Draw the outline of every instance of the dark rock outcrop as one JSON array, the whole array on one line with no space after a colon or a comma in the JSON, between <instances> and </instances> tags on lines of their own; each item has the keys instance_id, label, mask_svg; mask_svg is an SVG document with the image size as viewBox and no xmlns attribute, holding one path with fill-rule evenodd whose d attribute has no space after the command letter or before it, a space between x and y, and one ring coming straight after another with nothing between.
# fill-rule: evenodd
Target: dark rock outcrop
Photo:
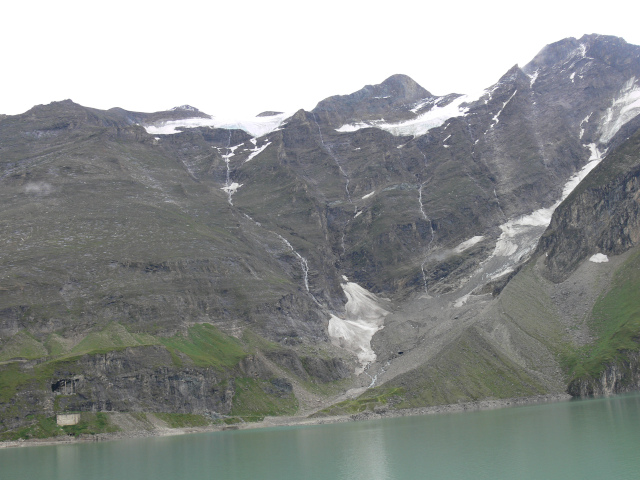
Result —
<instances>
[{"instance_id":1,"label":"dark rock outcrop","mask_svg":"<svg viewBox=\"0 0 640 480\"><path fill-rule=\"evenodd\" d=\"M574 397L604 396L608 395L626 393L636 391L640 391L640 354L637 352L625 352L625 359L607 366L598 378L581 378L575 379L568 384L567 392Z\"/></svg>"},{"instance_id":2,"label":"dark rock outcrop","mask_svg":"<svg viewBox=\"0 0 640 480\"><path fill-rule=\"evenodd\" d=\"M640 129L634 135L591 172L591 173L563 204L556 209L549 228L542 237L537 251L544 254L548 277L557 283L564 280L587 258L597 253L608 255L620 255L640 242Z\"/></svg>"}]
</instances>

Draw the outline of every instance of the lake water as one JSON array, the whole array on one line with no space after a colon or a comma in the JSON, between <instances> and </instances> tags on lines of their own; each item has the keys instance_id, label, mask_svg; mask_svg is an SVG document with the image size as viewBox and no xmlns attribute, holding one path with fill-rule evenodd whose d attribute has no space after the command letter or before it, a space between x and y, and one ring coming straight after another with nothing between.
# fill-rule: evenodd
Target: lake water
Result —
<instances>
[{"instance_id":1,"label":"lake water","mask_svg":"<svg viewBox=\"0 0 640 480\"><path fill-rule=\"evenodd\" d=\"M0 450L0 480L48 479L72 480L81 479L155 480L176 479L292 480L303 479L360 480L409 479L640 479L640 394L607 398L536 405L486 411L399 418L341 424L219 432L168 437L124 440L111 442L7 449Z\"/></svg>"}]
</instances>

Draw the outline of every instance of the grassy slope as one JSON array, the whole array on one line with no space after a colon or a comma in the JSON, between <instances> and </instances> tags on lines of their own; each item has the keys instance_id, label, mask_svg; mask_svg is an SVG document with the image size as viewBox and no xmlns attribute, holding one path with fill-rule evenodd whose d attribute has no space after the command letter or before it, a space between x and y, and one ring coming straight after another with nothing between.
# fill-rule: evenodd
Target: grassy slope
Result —
<instances>
[{"instance_id":1,"label":"grassy slope","mask_svg":"<svg viewBox=\"0 0 640 480\"><path fill-rule=\"evenodd\" d=\"M79 436L85 434L109 433L119 431L119 428L111 423L108 414L100 412L96 413L83 412L79 423L75 425L63 426L58 426L56 422L56 417L46 417L42 415L32 416L26 419L31 423L19 429L7 432L0 432L0 441L37 438L47 438L65 435Z\"/></svg>"},{"instance_id":2,"label":"grassy slope","mask_svg":"<svg viewBox=\"0 0 640 480\"><path fill-rule=\"evenodd\" d=\"M474 327L466 331L434 360L389 383L394 386L404 386L408 392L403 401L396 405L397 408L405 408L474 401L486 398L504 398L535 395L546 392L544 386L510 358L490 344Z\"/></svg>"},{"instance_id":3,"label":"grassy slope","mask_svg":"<svg viewBox=\"0 0 640 480\"><path fill-rule=\"evenodd\" d=\"M13 399L27 391L36 390L47 390L54 372L62 368L70 374L79 373L77 362L80 356L100 354L119 349L141 347L147 345L164 345L172 355L176 367L180 368L187 364L198 367L213 368L225 375L229 374L234 378L235 391L231 415L226 421L231 423L241 421L261 421L265 416L292 415L297 411L298 403L292 391L278 386L278 382L266 379L244 377L237 369L238 362L257 349L265 351L282 347L267 341L246 330L242 341L226 335L211 324L200 324L190 327L185 334L179 334L166 338L142 334L132 334L121 324L113 323L102 330L90 333L72 348L58 351L58 355L46 357L47 351L43 345L36 341L36 349L28 342L28 351L39 350L46 361L24 371L19 362L8 362L0 366L0 402L8 406L3 414L16 414L15 407L9 407ZM37 416L26 419L27 425L16 430L0 433L0 440L11 440L19 438L41 438L65 434L98 433L113 431L113 427L104 417L88 418L84 412L82 423L72 427L56 427L54 417ZM172 428L207 425L211 421L199 415L167 413L156 414Z\"/></svg>"},{"instance_id":4,"label":"grassy slope","mask_svg":"<svg viewBox=\"0 0 640 480\"><path fill-rule=\"evenodd\" d=\"M408 408L474 401L487 398L506 398L536 395L562 391L563 383L558 372L558 356L570 350L562 328L547 293L545 281L538 276L530 263L506 287L499 298L479 322L467 329L433 358L426 363L377 387L366 392L356 399L342 402L324 410L323 414L351 414L385 405L391 408Z\"/></svg>"},{"instance_id":5,"label":"grassy slope","mask_svg":"<svg viewBox=\"0 0 640 480\"><path fill-rule=\"evenodd\" d=\"M566 369L573 380L597 379L607 366L625 361L627 351L640 351L640 251L636 251L616 272L610 290L599 298L593 308L590 323L590 329L597 338L594 342L566 355L565 360Z\"/></svg>"},{"instance_id":6,"label":"grassy slope","mask_svg":"<svg viewBox=\"0 0 640 480\"><path fill-rule=\"evenodd\" d=\"M247 355L246 351L242 343L232 337L225 335L213 326L209 324L193 325L185 335L180 334L169 338L160 338L159 341L171 352L175 362L181 367L182 362L175 352L179 351L188 356L196 366L205 367L212 367L220 369L231 368Z\"/></svg>"},{"instance_id":7,"label":"grassy slope","mask_svg":"<svg viewBox=\"0 0 640 480\"><path fill-rule=\"evenodd\" d=\"M271 382L265 380L243 377L237 377L235 380L235 392L231 414L232 416L240 418L245 421L260 421L266 416L292 415L297 411L298 403L296 398L292 391L287 392L274 389Z\"/></svg>"}]
</instances>

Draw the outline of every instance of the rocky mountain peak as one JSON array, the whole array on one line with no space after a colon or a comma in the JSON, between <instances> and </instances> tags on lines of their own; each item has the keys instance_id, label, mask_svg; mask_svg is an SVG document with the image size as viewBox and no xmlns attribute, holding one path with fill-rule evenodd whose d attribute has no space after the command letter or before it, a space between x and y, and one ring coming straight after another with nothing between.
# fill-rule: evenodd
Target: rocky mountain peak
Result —
<instances>
[{"instance_id":1,"label":"rocky mountain peak","mask_svg":"<svg viewBox=\"0 0 640 480\"><path fill-rule=\"evenodd\" d=\"M550 67L560 62L565 61L567 57L575 53L579 48L580 42L573 37L569 37L545 46L523 69L525 73L530 74L541 68Z\"/></svg>"},{"instance_id":2,"label":"rocky mountain peak","mask_svg":"<svg viewBox=\"0 0 640 480\"><path fill-rule=\"evenodd\" d=\"M619 68L625 68L631 63L640 59L640 47L629 44L623 39L618 37L594 34L584 36L580 39L580 43L585 46L585 56L602 62L607 65Z\"/></svg>"},{"instance_id":3,"label":"rocky mountain peak","mask_svg":"<svg viewBox=\"0 0 640 480\"><path fill-rule=\"evenodd\" d=\"M570 62L574 64L582 59L588 59L619 67L627 65L634 59L640 58L640 47L628 44L625 40L619 37L595 34L587 34L578 39L571 37L555 42L544 47L522 70L529 75L540 69L547 69Z\"/></svg>"},{"instance_id":4,"label":"rocky mountain peak","mask_svg":"<svg viewBox=\"0 0 640 480\"><path fill-rule=\"evenodd\" d=\"M378 85L364 87L363 90L368 89L374 95L378 95L383 94L388 95L396 100L401 100L407 102L415 102L433 95L408 76L403 74L395 74L388 78Z\"/></svg>"},{"instance_id":5,"label":"rocky mountain peak","mask_svg":"<svg viewBox=\"0 0 640 480\"><path fill-rule=\"evenodd\" d=\"M528 77L524 71L520 68L518 64L515 64L498 80L497 85L513 85L518 86L523 83L530 84L530 77Z\"/></svg>"},{"instance_id":6,"label":"rocky mountain peak","mask_svg":"<svg viewBox=\"0 0 640 480\"><path fill-rule=\"evenodd\" d=\"M279 115L285 112L275 111L265 111L260 113L255 117L269 117Z\"/></svg>"},{"instance_id":7,"label":"rocky mountain peak","mask_svg":"<svg viewBox=\"0 0 640 480\"><path fill-rule=\"evenodd\" d=\"M432 94L406 75L397 74L388 78L378 85L367 85L361 89L349 95L338 95L330 97L320 102L313 111L320 119L334 126L339 126L346 123L379 120L394 121L407 120L415 115L409 110L417 103L434 97Z\"/></svg>"},{"instance_id":8,"label":"rocky mountain peak","mask_svg":"<svg viewBox=\"0 0 640 480\"><path fill-rule=\"evenodd\" d=\"M196 108L192 106L185 104L186 105L177 106L172 108L171 111L179 111L196 112L200 112L199 109Z\"/></svg>"},{"instance_id":9,"label":"rocky mountain peak","mask_svg":"<svg viewBox=\"0 0 640 480\"><path fill-rule=\"evenodd\" d=\"M51 102L48 104L40 104L33 107L26 112L26 114L42 114L46 112L79 110L85 108L70 99L64 99L66 100L56 101Z\"/></svg>"}]
</instances>

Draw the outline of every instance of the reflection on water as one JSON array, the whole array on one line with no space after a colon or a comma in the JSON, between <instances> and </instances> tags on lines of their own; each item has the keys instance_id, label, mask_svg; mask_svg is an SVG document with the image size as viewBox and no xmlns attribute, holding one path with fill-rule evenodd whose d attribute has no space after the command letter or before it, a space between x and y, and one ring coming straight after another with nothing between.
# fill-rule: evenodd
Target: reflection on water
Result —
<instances>
[{"instance_id":1,"label":"reflection on water","mask_svg":"<svg viewBox=\"0 0 640 480\"><path fill-rule=\"evenodd\" d=\"M109 442L0 450L0 478L4 480L45 478L54 480L105 479L266 480L325 480L480 479L554 479L579 478L636 479L640 470L640 394L611 398L557 403L480 412L449 414L319 426L264 429Z\"/></svg>"},{"instance_id":2,"label":"reflection on water","mask_svg":"<svg viewBox=\"0 0 640 480\"><path fill-rule=\"evenodd\" d=\"M389 470L385 440L388 429L377 426L372 426L366 423L362 423L357 428L355 434L351 434L349 443L341 453L339 461L340 467L340 479L351 480L384 480L394 478Z\"/></svg>"}]
</instances>

